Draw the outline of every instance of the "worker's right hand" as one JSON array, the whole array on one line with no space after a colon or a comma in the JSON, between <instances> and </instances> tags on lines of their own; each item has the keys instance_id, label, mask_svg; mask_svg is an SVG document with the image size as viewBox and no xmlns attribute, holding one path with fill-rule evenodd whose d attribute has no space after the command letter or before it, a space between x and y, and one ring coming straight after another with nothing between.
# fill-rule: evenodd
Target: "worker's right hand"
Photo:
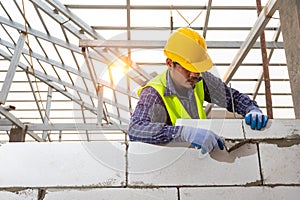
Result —
<instances>
[{"instance_id":1,"label":"worker's right hand","mask_svg":"<svg viewBox=\"0 0 300 200\"><path fill-rule=\"evenodd\" d=\"M201 153L204 154L207 152L211 152L217 145L222 150L224 149L224 145L222 140L220 136L211 131L206 129L196 128L185 126L182 129L181 135L184 140L191 143L192 145L196 147L201 148Z\"/></svg>"}]
</instances>

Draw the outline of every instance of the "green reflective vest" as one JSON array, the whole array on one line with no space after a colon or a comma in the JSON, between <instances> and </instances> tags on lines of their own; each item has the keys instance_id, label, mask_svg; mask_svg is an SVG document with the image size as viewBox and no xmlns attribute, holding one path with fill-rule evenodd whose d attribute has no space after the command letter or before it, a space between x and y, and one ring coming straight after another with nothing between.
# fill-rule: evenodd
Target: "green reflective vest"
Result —
<instances>
[{"instance_id":1,"label":"green reflective vest","mask_svg":"<svg viewBox=\"0 0 300 200\"><path fill-rule=\"evenodd\" d=\"M170 95L166 96L164 95L166 87L166 79L167 69L165 72L155 77L148 82L145 86L140 88L137 92L139 97L142 90L147 87L153 87L160 95L166 107L168 113L170 117L172 124L175 125L176 121L178 118L187 119L191 119L190 115L188 113L176 95ZM204 96L203 81L199 81L196 85L194 89L195 100L196 100L198 110L198 114L200 119L204 119L207 117L203 108Z\"/></svg>"}]
</instances>

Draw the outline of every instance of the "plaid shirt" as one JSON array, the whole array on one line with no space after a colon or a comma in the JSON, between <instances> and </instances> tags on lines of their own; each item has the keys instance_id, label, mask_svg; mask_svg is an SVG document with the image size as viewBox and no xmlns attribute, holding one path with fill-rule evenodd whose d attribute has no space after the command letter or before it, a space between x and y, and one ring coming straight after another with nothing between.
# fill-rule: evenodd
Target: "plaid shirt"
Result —
<instances>
[{"instance_id":1,"label":"plaid shirt","mask_svg":"<svg viewBox=\"0 0 300 200\"><path fill-rule=\"evenodd\" d=\"M141 92L139 100L130 121L128 133L131 141L138 141L156 144L164 144L174 140L178 139L182 128L181 126L173 126L163 101L158 92L153 87L147 87ZM246 95L234 89L229 87L219 78L208 72L203 72L202 76L204 83L204 89L205 101L216 104L221 107L225 108L232 113L234 107L235 112L243 116L245 116L250 110L259 109L257 103ZM192 118L198 118L198 113L192 88L191 91L187 91L188 96L183 96L176 92L176 91L168 70L167 76L166 89L164 94L165 96L172 95L177 95L183 105ZM232 101L234 105L232 105Z\"/></svg>"}]
</instances>

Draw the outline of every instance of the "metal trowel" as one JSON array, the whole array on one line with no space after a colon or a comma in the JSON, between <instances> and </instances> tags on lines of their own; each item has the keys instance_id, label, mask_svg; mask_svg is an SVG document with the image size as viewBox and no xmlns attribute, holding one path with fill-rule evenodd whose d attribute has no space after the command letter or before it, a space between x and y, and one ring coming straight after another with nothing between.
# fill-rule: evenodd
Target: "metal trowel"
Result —
<instances>
[{"instance_id":1,"label":"metal trowel","mask_svg":"<svg viewBox=\"0 0 300 200\"><path fill-rule=\"evenodd\" d=\"M251 139L245 139L241 141L237 142L239 143L234 143L233 145L229 145L228 142L229 141L223 138L223 142L225 150L229 153L237 149L246 144L251 143Z\"/></svg>"}]
</instances>

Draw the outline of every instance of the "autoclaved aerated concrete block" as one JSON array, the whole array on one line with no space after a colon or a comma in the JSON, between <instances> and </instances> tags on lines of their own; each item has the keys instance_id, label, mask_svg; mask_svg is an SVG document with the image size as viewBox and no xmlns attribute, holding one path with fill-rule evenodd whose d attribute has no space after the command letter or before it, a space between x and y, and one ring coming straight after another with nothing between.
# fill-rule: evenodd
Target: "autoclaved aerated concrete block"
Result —
<instances>
[{"instance_id":1,"label":"autoclaved aerated concrete block","mask_svg":"<svg viewBox=\"0 0 300 200\"><path fill-rule=\"evenodd\" d=\"M82 190L71 189L47 190L44 200L54 200L69 199L76 200L76 199L80 200L84 199L95 200L123 200L127 199L134 200L150 200L161 199L176 200L178 199L177 194L177 188L142 188L138 189L128 188L98 188L96 189L80 189Z\"/></svg>"},{"instance_id":2,"label":"autoclaved aerated concrete block","mask_svg":"<svg viewBox=\"0 0 300 200\"><path fill-rule=\"evenodd\" d=\"M260 156L263 176L265 184L300 184L300 144L296 145L285 143L286 146L284 146L284 141L280 144L262 144L264 143L259 144Z\"/></svg>"},{"instance_id":3,"label":"autoclaved aerated concrete block","mask_svg":"<svg viewBox=\"0 0 300 200\"><path fill-rule=\"evenodd\" d=\"M129 143L128 164L128 184L131 185L147 186L166 185L182 186L185 185L195 185L199 186L208 185L248 185L260 183L260 175L258 161L257 149L255 144L247 144L228 154L225 150L222 151L217 149L209 154L202 155L199 150L185 146L178 147L166 146L160 146L147 144L136 142Z\"/></svg>"},{"instance_id":4,"label":"autoclaved aerated concrete block","mask_svg":"<svg viewBox=\"0 0 300 200\"><path fill-rule=\"evenodd\" d=\"M221 136L225 138L236 139L244 139L243 129L242 124L244 123L243 119L204 119L206 120L200 119L179 119L176 121L176 125L181 126L189 126L197 128L201 128L210 130Z\"/></svg>"},{"instance_id":5,"label":"autoclaved aerated concrete block","mask_svg":"<svg viewBox=\"0 0 300 200\"><path fill-rule=\"evenodd\" d=\"M284 187L276 187L272 188L268 187L228 187L212 188L208 187L204 188L180 188L180 200L193 200L201 198L202 199L225 200L223 199L238 200L242 199L245 200L261 199L268 200L281 200L285 199L294 200L298 200L300 193L300 187L282 186Z\"/></svg>"},{"instance_id":6,"label":"autoclaved aerated concrete block","mask_svg":"<svg viewBox=\"0 0 300 200\"><path fill-rule=\"evenodd\" d=\"M125 181L125 146L117 142L89 142L83 143L77 142L71 143L14 143L2 144L0 147L0 180L0 188L11 187L89 187L122 186Z\"/></svg>"},{"instance_id":7,"label":"autoclaved aerated concrete block","mask_svg":"<svg viewBox=\"0 0 300 200\"><path fill-rule=\"evenodd\" d=\"M246 125L244 126L245 134L246 138L249 139L265 139L263 140L270 139L291 138L296 137L300 137L300 120L281 120L271 119L269 120L268 121L267 126L261 130L252 130L250 126Z\"/></svg>"}]
</instances>

